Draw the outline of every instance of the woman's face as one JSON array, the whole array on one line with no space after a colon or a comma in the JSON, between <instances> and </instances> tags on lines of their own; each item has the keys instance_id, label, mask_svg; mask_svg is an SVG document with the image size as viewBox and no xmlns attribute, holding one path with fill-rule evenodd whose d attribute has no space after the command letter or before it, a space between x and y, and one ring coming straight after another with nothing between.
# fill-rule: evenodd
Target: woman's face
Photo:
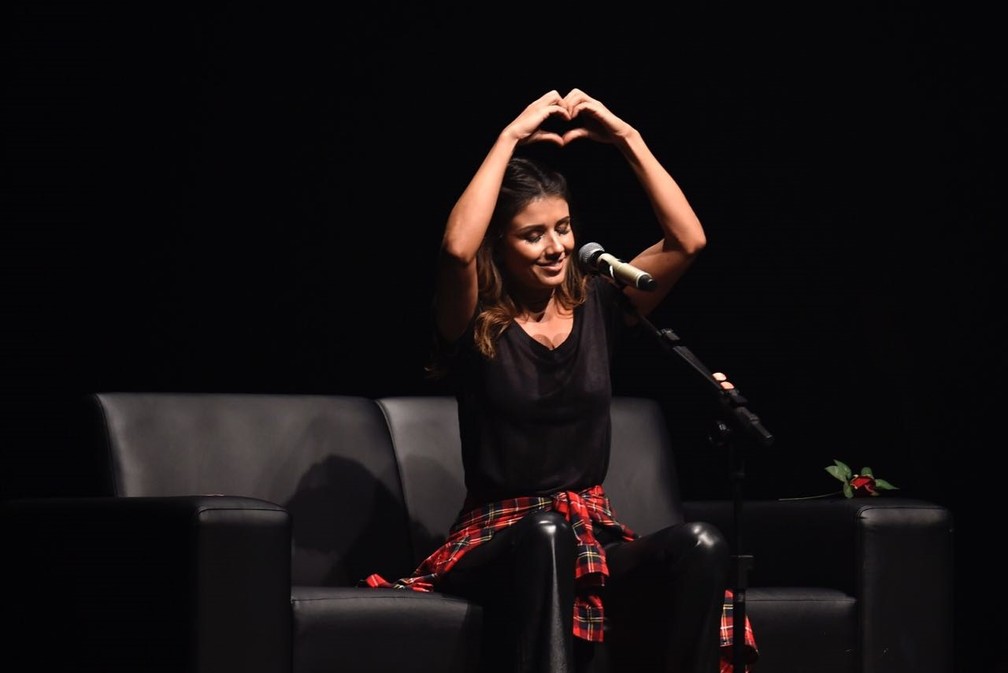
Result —
<instances>
[{"instance_id":1,"label":"woman's face","mask_svg":"<svg viewBox=\"0 0 1008 673\"><path fill-rule=\"evenodd\" d=\"M501 247L501 257L504 269L510 280L522 288L532 291L552 290L563 283L575 244L570 218L569 205L565 199L553 196L547 196L531 202L512 219L504 234Z\"/></svg>"}]
</instances>

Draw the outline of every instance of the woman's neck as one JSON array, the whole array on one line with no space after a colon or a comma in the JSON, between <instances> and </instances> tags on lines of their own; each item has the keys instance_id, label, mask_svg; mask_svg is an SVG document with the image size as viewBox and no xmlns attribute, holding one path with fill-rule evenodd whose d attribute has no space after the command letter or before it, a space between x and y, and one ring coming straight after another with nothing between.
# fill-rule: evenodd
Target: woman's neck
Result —
<instances>
[{"instance_id":1,"label":"woman's neck","mask_svg":"<svg viewBox=\"0 0 1008 673\"><path fill-rule=\"evenodd\" d=\"M532 321L541 321L552 313L555 305L553 292L548 293L550 294L535 297L531 296L522 297L517 301L518 314L520 318Z\"/></svg>"},{"instance_id":2,"label":"woman's neck","mask_svg":"<svg viewBox=\"0 0 1008 673\"><path fill-rule=\"evenodd\" d=\"M518 312L517 319L521 322L544 322L568 313L562 309L557 300L554 292L550 292L550 294L539 297L523 297L517 304Z\"/></svg>"}]
</instances>

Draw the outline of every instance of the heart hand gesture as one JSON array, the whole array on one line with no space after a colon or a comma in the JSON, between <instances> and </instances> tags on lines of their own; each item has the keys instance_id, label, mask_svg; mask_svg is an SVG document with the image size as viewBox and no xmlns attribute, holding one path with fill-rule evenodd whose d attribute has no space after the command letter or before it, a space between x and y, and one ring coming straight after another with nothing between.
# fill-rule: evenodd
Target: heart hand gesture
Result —
<instances>
[{"instance_id":1,"label":"heart hand gesture","mask_svg":"<svg viewBox=\"0 0 1008 673\"><path fill-rule=\"evenodd\" d=\"M576 88L563 97L555 90L550 91L528 105L522 112L504 131L512 135L519 144L527 144L535 142L551 142L561 147L578 139L585 138L604 143L612 143L618 138L627 134L632 129L629 125L610 111L604 104ZM569 127L561 132L543 127L548 121L570 123Z\"/></svg>"}]
</instances>

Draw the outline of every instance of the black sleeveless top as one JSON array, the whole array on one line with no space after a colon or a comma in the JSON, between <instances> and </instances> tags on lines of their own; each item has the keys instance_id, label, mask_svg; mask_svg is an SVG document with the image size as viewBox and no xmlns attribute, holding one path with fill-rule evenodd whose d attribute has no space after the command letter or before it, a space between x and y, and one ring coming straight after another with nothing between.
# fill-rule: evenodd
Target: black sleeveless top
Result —
<instances>
[{"instance_id":1,"label":"black sleeveless top","mask_svg":"<svg viewBox=\"0 0 1008 673\"><path fill-rule=\"evenodd\" d=\"M578 491L603 482L608 468L611 435L610 414L611 394L610 361L617 339L623 328L621 291L613 284L597 276L589 278L588 301L575 309L571 334L554 350L535 340L517 324L510 325L498 340L496 357L489 361L475 349L471 327L461 338L449 362L459 408L462 457L470 506L514 497L549 495L561 490Z\"/></svg>"}]
</instances>

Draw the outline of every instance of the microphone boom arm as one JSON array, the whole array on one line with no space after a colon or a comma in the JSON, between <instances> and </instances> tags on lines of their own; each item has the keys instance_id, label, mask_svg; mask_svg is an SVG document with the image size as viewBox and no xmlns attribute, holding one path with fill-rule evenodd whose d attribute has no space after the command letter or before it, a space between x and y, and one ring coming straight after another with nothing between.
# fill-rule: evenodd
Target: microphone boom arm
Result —
<instances>
[{"instance_id":1,"label":"microphone boom arm","mask_svg":"<svg viewBox=\"0 0 1008 673\"><path fill-rule=\"evenodd\" d=\"M758 416L748 409L748 400L728 381L726 376L719 372L712 372L685 346L681 344L678 337L668 328L658 329L645 318L637 314L638 319L648 326L657 337L662 347L678 354L687 365L700 375L715 395L722 408L722 416L735 428L764 448L768 448L774 443L774 437L762 424Z\"/></svg>"}]
</instances>

